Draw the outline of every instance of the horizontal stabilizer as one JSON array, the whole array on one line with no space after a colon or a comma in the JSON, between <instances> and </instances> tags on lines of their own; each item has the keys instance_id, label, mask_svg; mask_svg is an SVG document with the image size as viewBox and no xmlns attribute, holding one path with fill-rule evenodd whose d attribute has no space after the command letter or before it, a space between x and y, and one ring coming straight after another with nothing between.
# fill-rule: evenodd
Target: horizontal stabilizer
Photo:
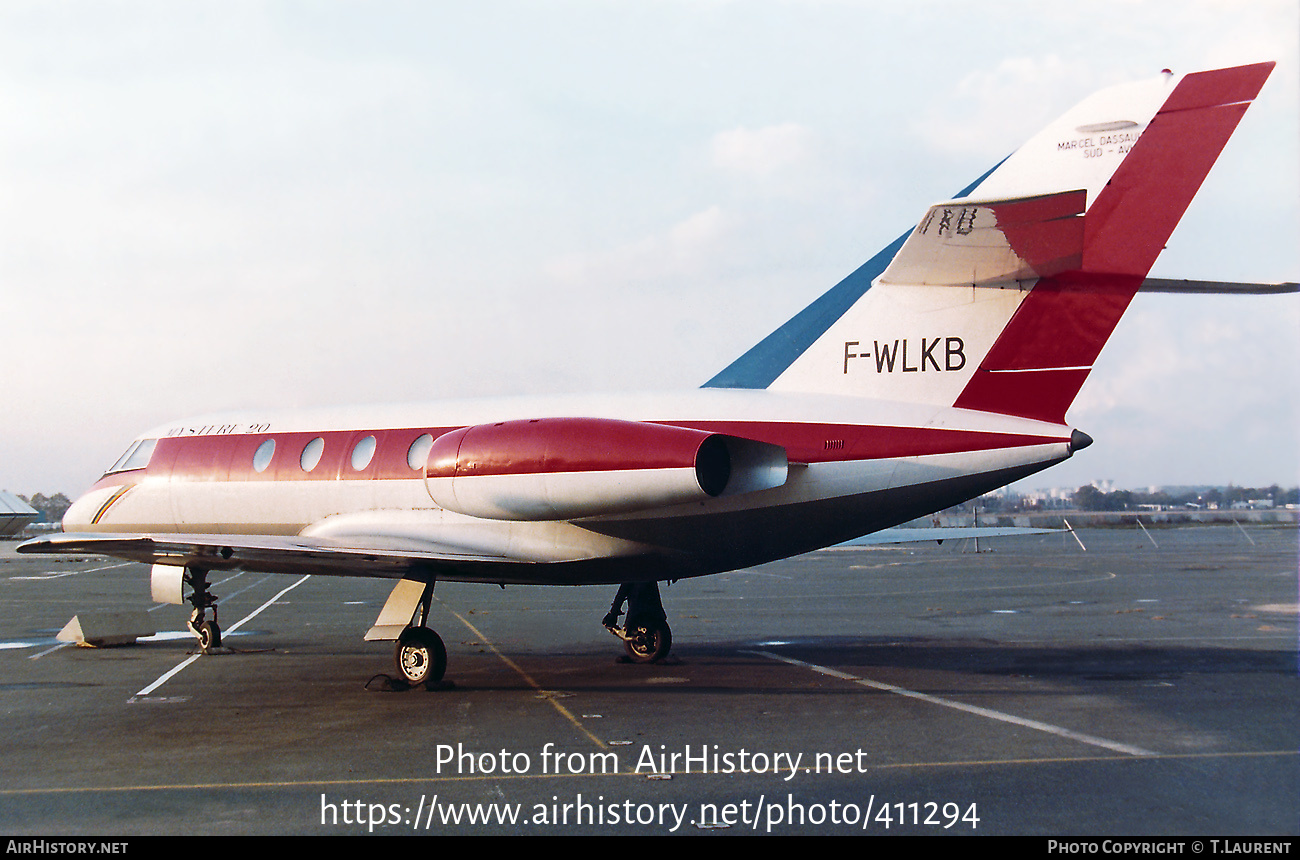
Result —
<instances>
[{"instance_id":1,"label":"horizontal stabilizer","mask_svg":"<svg viewBox=\"0 0 1300 860\"><path fill-rule=\"evenodd\" d=\"M931 207L882 275L880 282L917 285L984 285L1045 277L1078 268L1082 265L1086 190L1074 190L1040 196L985 202L966 200L949 201Z\"/></svg>"},{"instance_id":2,"label":"horizontal stabilizer","mask_svg":"<svg viewBox=\"0 0 1300 860\"><path fill-rule=\"evenodd\" d=\"M1300 284L1293 282L1267 283L1248 283L1193 280L1181 280L1146 278L1138 289L1143 292L1195 294L1259 295L1293 293L1300 291Z\"/></svg>"}]
</instances>

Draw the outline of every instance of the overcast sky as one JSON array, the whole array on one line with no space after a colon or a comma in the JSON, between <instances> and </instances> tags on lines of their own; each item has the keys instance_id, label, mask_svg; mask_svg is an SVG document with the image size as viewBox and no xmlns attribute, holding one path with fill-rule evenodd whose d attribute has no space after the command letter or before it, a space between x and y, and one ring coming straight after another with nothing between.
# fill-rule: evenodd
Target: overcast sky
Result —
<instances>
[{"instance_id":1,"label":"overcast sky","mask_svg":"<svg viewBox=\"0 0 1300 860\"><path fill-rule=\"evenodd\" d=\"M0 257L5 368L0 380L0 486L18 492L82 492L140 431L174 418L220 410L526 393L694 388L909 227L930 203L949 197L1082 97L1114 82L1271 59L1279 65L1156 266L1156 276L1275 281L1300 277L1300 15L1294 0L1092 0L1088 3L986 2L354 2L2 2L0 15ZM1146 294L1135 301L1068 417L1098 444L1022 486L1071 486L1106 478L1125 488L1167 483L1296 484L1300 297L1197 298Z\"/></svg>"}]
</instances>

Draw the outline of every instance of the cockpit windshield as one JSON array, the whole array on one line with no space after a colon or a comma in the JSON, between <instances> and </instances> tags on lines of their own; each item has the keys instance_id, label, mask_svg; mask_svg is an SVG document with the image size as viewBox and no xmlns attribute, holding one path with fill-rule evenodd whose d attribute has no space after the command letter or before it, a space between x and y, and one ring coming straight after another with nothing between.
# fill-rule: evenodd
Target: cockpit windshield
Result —
<instances>
[{"instance_id":1,"label":"cockpit windshield","mask_svg":"<svg viewBox=\"0 0 1300 860\"><path fill-rule=\"evenodd\" d=\"M153 453L157 439L136 440L105 474L146 468Z\"/></svg>"}]
</instances>

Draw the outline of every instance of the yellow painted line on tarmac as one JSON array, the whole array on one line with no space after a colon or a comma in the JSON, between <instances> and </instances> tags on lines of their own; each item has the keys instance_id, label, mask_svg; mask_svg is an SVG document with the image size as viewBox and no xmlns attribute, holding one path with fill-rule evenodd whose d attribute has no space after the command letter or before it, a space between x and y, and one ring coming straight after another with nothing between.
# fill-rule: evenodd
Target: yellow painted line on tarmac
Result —
<instances>
[{"instance_id":1,"label":"yellow painted line on tarmac","mask_svg":"<svg viewBox=\"0 0 1300 860\"><path fill-rule=\"evenodd\" d=\"M0 797L71 794L201 790L230 790L356 786L420 785L488 781L501 782L601 777L646 779L649 774L621 771L616 773L550 774L489 774L387 778L313 779L299 780L148 784L0 789ZM884 770L987 767L1101 763L1112 763L1130 766L1163 761L1256 758L1298 758L1300 754L1298 750L1268 750L1260 751L1160 754L1144 757L1091 756L1030 758L995 760L967 760L883 763L868 765L863 772ZM675 776L722 776L730 780L737 776L737 772L695 771Z\"/></svg>"},{"instance_id":2,"label":"yellow painted line on tarmac","mask_svg":"<svg viewBox=\"0 0 1300 860\"><path fill-rule=\"evenodd\" d=\"M606 743L592 733L585 725L557 700L553 691L546 690L516 663L504 654L477 628L462 615L444 604L441 604L467 627L471 630L477 639L484 644L503 662L514 671L546 701L579 731L595 744L600 749L606 752L609 748Z\"/></svg>"}]
</instances>

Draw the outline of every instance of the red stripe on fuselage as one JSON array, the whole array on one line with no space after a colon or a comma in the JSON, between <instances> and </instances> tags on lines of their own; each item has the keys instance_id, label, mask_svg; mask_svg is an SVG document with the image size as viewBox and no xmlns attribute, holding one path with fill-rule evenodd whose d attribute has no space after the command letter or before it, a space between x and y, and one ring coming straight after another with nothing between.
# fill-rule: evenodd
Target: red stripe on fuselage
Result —
<instances>
[{"instance_id":1,"label":"red stripe on fuselage","mask_svg":"<svg viewBox=\"0 0 1300 860\"><path fill-rule=\"evenodd\" d=\"M95 484L95 488L117 485L128 479L133 483L146 476L182 481L320 481L325 480L408 479L422 477L423 469L413 470L407 465L407 454L412 443L426 432L435 438L455 428L420 428L282 433L205 435L160 438L146 470L106 474ZM367 436L375 436L376 448L371 460L363 470L352 470L351 458L354 447ZM302 470L301 461L304 448L317 437L325 441L320 461L310 472ZM260 473L253 469L253 457L259 446L268 439L275 439L276 445L270 464Z\"/></svg>"},{"instance_id":2,"label":"red stripe on fuselage","mask_svg":"<svg viewBox=\"0 0 1300 860\"><path fill-rule=\"evenodd\" d=\"M244 481L410 479L423 473L409 468L406 458L411 444L422 434L442 435L451 428L394 429L177 437L161 439L147 470L151 476L156 471L174 480L197 481ZM353 470L351 460L354 447L368 436L375 436L375 454L362 470ZM320 460L311 471L304 471L300 462L304 449L316 437L325 440ZM268 468L259 473L253 469L253 457L259 446L268 439L275 439L276 447Z\"/></svg>"}]
</instances>

